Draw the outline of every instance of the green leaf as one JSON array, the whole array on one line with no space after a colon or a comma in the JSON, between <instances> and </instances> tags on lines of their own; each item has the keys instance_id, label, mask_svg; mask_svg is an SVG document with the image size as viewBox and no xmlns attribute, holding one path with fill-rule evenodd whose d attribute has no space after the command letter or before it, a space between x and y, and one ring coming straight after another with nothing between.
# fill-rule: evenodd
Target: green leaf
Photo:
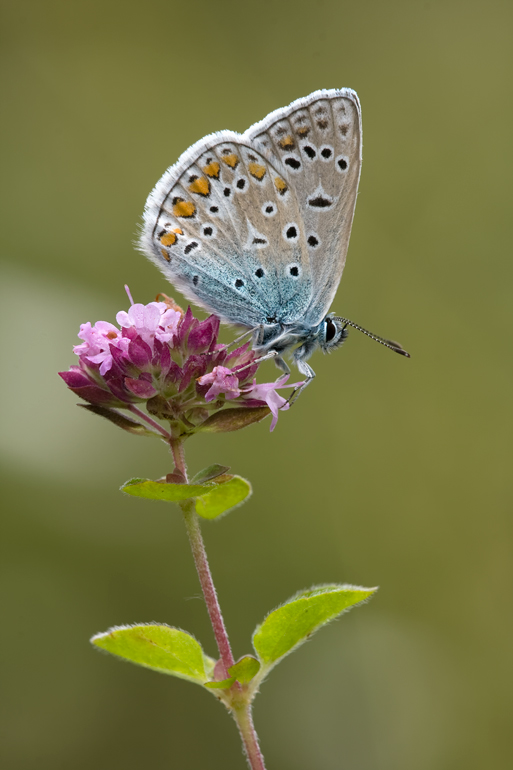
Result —
<instances>
[{"instance_id":1,"label":"green leaf","mask_svg":"<svg viewBox=\"0 0 513 770\"><path fill-rule=\"evenodd\" d=\"M355 605L369 598L378 589L338 584L313 587L307 591L300 592L268 615L261 625L257 627L253 636L253 645L263 665L268 669L275 665L279 660L308 639L315 631Z\"/></svg>"},{"instance_id":2,"label":"green leaf","mask_svg":"<svg viewBox=\"0 0 513 770\"><path fill-rule=\"evenodd\" d=\"M235 664L228 669L228 673L238 680L242 684L247 684L253 679L260 669L260 663L257 659L250 655L246 655L238 660Z\"/></svg>"},{"instance_id":3,"label":"green leaf","mask_svg":"<svg viewBox=\"0 0 513 770\"><path fill-rule=\"evenodd\" d=\"M148 499L172 502L177 502L196 497L210 491L210 488L203 485L179 484L133 478L126 483L121 487L121 491L133 496L140 497Z\"/></svg>"},{"instance_id":4,"label":"green leaf","mask_svg":"<svg viewBox=\"0 0 513 770\"><path fill-rule=\"evenodd\" d=\"M112 654L153 670L203 685L212 677L215 661L204 654L200 645L190 634L164 624L155 625L149 624L114 627L103 633L95 635L91 640L94 645Z\"/></svg>"},{"instance_id":5,"label":"green leaf","mask_svg":"<svg viewBox=\"0 0 513 770\"><path fill-rule=\"evenodd\" d=\"M221 681L213 681L207 682L204 686L210 689L228 689L233 684L235 680L235 676L229 678Z\"/></svg>"},{"instance_id":6,"label":"green leaf","mask_svg":"<svg viewBox=\"0 0 513 770\"><path fill-rule=\"evenodd\" d=\"M247 498L251 495L252 491L251 486L248 481L239 476L230 476L226 475L215 479L209 491L197 499L196 504L196 510L199 515L207 519L213 519L241 504Z\"/></svg>"},{"instance_id":7,"label":"green leaf","mask_svg":"<svg viewBox=\"0 0 513 770\"><path fill-rule=\"evenodd\" d=\"M201 484L211 480L223 474L225 474L230 470L229 466L225 466L217 464L214 464L200 471L192 478L191 483L196 484Z\"/></svg>"},{"instance_id":8,"label":"green leaf","mask_svg":"<svg viewBox=\"0 0 513 770\"><path fill-rule=\"evenodd\" d=\"M213 519L239 505L250 496L252 491L250 483L241 477L227 474L223 474L203 484L191 484L171 483L135 478L127 482L121 487L121 491L133 496L170 502L179 502L196 497L196 510L199 515L207 519Z\"/></svg>"}]
</instances>

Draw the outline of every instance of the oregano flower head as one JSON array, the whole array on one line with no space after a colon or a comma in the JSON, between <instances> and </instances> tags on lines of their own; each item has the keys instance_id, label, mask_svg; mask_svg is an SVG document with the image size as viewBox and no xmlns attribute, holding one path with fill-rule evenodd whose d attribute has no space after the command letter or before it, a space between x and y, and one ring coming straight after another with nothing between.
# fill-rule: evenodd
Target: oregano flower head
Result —
<instances>
[{"instance_id":1,"label":"oregano flower head","mask_svg":"<svg viewBox=\"0 0 513 770\"><path fill-rule=\"evenodd\" d=\"M235 430L262 419L272 411L271 431L275 428L279 410L289 409L288 401L277 393L277 388L285 387L288 375L275 382L258 385L255 378L259 365L249 342L230 352L229 346L218 343L219 320L214 314L202 321L194 317L190 307L185 312L163 294L164 300L147 304L133 303L127 312L119 311L116 317L118 326L102 321L82 324L78 336L83 341L73 349L79 360L78 365L59 373L70 389L90 405L90 410L101 414L130 431L133 421L123 422L114 410L127 409L141 416L140 407L145 407L148 415L171 422L171 435L182 436L202 430L217 431ZM229 415L225 405L228 401L230 406Z\"/></svg>"}]
</instances>

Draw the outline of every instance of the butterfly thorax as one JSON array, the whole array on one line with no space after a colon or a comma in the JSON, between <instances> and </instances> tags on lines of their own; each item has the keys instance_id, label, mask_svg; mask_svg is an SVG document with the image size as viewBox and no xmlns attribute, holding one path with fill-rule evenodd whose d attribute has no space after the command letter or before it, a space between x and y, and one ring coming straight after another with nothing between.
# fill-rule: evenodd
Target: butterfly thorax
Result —
<instances>
[{"instance_id":1,"label":"butterfly thorax","mask_svg":"<svg viewBox=\"0 0 513 770\"><path fill-rule=\"evenodd\" d=\"M255 330L253 341L254 351L263 356L274 355L276 363L282 370L289 371L288 366L284 363L283 356L291 352L299 370L310 380L315 374L306 361L319 346L325 353L340 346L347 337L347 325L344 319L336 317L332 314L328 314L317 326L310 326L304 323L264 325Z\"/></svg>"},{"instance_id":2,"label":"butterfly thorax","mask_svg":"<svg viewBox=\"0 0 513 770\"><path fill-rule=\"evenodd\" d=\"M253 346L256 352L263 354L273 350L280 354L288 352L298 345L310 342L318 342L324 323L324 319L319 325L313 328L301 323L286 324L280 323L269 325L264 325L255 331L254 336L254 342Z\"/></svg>"}]
</instances>

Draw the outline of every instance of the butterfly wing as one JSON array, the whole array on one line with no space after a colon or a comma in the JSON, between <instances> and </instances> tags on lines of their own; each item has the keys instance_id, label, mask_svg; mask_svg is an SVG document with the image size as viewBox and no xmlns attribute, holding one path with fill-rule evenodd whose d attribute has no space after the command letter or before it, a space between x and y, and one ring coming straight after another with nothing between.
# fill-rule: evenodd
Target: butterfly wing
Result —
<instances>
[{"instance_id":1,"label":"butterfly wing","mask_svg":"<svg viewBox=\"0 0 513 770\"><path fill-rule=\"evenodd\" d=\"M310 263L312 294L304 319L307 326L315 327L328 312L341 278L345 262L353 218L360 174L362 138L360 105L356 93L350 89L319 90L269 115L242 135L259 148L269 162L281 170L287 182L294 191L300 208L306 243L306 255Z\"/></svg>"},{"instance_id":2,"label":"butterfly wing","mask_svg":"<svg viewBox=\"0 0 513 770\"><path fill-rule=\"evenodd\" d=\"M189 299L227 321L251 327L278 322L287 323L304 316L311 298L312 286L305 234L300 209L293 184L279 158L270 158L247 137L227 131L206 136L183 154L177 163L166 171L147 200L140 243L141 250L155 262L171 282Z\"/></svg>"}]
</instances>

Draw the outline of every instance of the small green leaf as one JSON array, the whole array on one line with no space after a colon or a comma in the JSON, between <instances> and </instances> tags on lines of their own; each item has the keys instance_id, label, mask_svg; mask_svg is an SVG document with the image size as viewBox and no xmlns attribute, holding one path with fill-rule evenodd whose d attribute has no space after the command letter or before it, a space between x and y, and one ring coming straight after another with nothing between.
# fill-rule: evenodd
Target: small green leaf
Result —
<instances>
[{"instance_id":1,"label":"small green leaf","mask_svg":"<svg viewBox=\"0 0 513 770\"><path fill-rule=\"evenodd\" d=\"M239 476L224 475L217 478L212 482L208 492L204 494L196 500L196 510L199 515L207 519L214 519L239 505L252 494L251 486L248 481Z\"/></svg>"},{"instance_id":2,"label":"small green leaf","mask_svg":"<svg viewBox=\"0 0 513 770\"><path fill-rule=\"evenodd\" d=\"M268 669L275 665L279 660L305 641L318 629L355 605L369 598L377 589L346 585L326 585L315 587L307 591L300 592L285 603L270 613L256 630L253 636L254 647L263 665Z\"/></svg>"},{"instance_id":3,"label":"small green leaf","mask_svg":"<svg viewBox=\"0 0 513 770\"><path fill-rule=\"evenodd\" d=\"M230 470L229 466L225 466L217 464L214 464L200 471L192 478L191 483L196 484L202 484L215 478L223 474L225 474Z\"/></svg>"},{"instance_id":4,"label":"small green leaf","mask_svg":"<svg viewBox=\"0 0 513 770\"><path fill-rule=\"evenodd\" d=\"M190 634L164 624L155 625L149 624L114 627L103 633L95 635L91 640L94 645L124 659L159 672L168 674L200 684L205 684L213 675L215 661L204 654L200 645Z\"/></svg>"},{"instance_id":5,"label":"small green leaf","mask_svg":"<svg viewBox=\"0 0 513 770\"><path fill-rule=\"evenodd\" d=\"M242 503L252 492L250 483L241 477L227 474L222 474L203 484L190 484L172 483L135 478L128 481L121 487L121 491L133 496L170 502L179 502L196 497L196 510L199 515L207 519L213 519Z\"/></svg>"},{"instance_id":6,"label":"small green leaf","mask_svg":"<svg viewBox=\"0 0 513 770\"><path fill-rule=\"evenodd\" d=\"M221 681L214 681L206 682L204 686L210 689L228 689L233 684L235 680L235 676L229 678Z\"/></svg>"},{"instance_id":7,"label":"small green leaf","mask_svg":"<svg viewBox=\"0 0 513 770\"><path fill-rule=\"evenodd\" d=\"M261 666L257 659L250 655L246 655L238 660L235 664L228 669L228 673L238 680L242 684L246 684L250 682L258 672Z\"/></svg>"},{"instance_id":8,"label":"small green leaf","mask_svg":"<svg viewBox=\"0 0 513 770\"><path fill-rule=\"evenodd\" d=\"M170 483L134 478L125 483L120 490L132 496L140 497L148 499L172 502L177 502L198 496L210 491L210 487L206 487L203 485L181 484Z\"/></svg>"}]
</instances>

